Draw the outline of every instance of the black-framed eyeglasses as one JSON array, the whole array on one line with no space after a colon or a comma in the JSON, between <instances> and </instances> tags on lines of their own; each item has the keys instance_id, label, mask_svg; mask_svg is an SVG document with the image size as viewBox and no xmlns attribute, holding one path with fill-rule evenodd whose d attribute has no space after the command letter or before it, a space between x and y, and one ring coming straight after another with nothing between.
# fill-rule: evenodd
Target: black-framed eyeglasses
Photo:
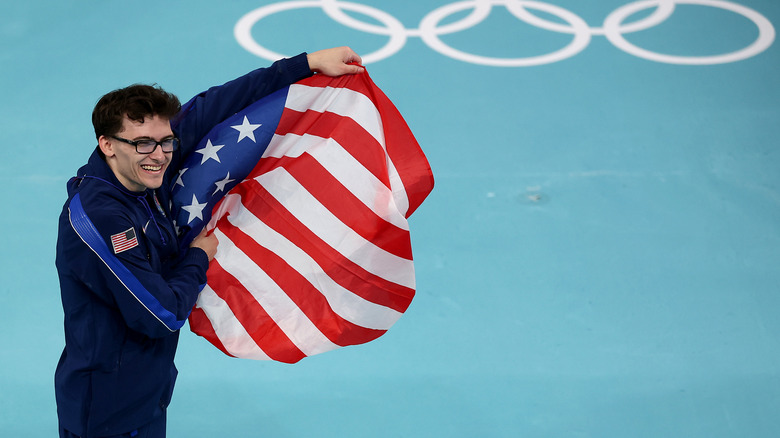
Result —
<instances>
[{"instance_id":1,"label":"black-framed eyeglasses","mask_svg":"<svg viewBox=\"0 0 780 438\"><path fill-rule=\"evenodd\" d=\"M111 138L131 145L135 147L137 153L142 154L150 154L160 145L163 152L167 153L172 152L178 149L180 142L179 138L173 137L167 138L160 141L149 139L137 140L133 141L112 135L110 135Z\"/></svg>"}]
</instances>

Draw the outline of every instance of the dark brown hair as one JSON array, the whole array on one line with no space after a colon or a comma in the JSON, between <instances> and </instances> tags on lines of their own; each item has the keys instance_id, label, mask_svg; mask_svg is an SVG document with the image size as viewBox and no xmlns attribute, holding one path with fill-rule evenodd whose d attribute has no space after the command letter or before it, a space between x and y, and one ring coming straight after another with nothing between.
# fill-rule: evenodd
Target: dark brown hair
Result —
<instances>
[{"instance_id":1,"label":"dark brown hair","mask_svg":"<svg viewBox=\"0 0 780 438\"><path fill-rule=\"evenodd\" d=\"M180 111L181 105L179 99L174 95L165 91L158 86L154 85L136 84L110 92L102 97L97 103L92 114L92 121L97 140L102 135L116 135L122 128L122 124L125 114L131 120L138 122L143 122L145 118L157 115L162 118L171 119Z\"/></svg>"}]
</instances>

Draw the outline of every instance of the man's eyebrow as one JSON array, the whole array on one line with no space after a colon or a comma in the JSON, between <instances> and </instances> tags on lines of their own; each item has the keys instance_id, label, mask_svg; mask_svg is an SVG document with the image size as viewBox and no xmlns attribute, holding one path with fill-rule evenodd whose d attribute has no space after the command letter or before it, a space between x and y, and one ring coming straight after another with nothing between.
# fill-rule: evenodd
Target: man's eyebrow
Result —
<instances>
[{"instance_id":1,"label":"man's eyebrow","mask_svg":"<svg viewBox=\"0 0 780 438\"><path fill-rule=\"evenodd\" d=\"M133 141L152 140L156 141L153 137L147 136L140 136L135 138L134 137ZM171 134L162 138L160 141L162 141L175 138L175 135Z\"/></svg>"}]
</instances>

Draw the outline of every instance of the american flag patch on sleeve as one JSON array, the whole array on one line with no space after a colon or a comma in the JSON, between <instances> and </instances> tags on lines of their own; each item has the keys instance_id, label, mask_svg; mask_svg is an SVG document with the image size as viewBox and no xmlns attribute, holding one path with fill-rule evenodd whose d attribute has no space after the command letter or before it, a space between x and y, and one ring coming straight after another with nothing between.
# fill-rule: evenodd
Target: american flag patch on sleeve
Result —
<instances>
[{"instance_id":1,"label":"american flag patch on sleeve","mask_svg":"<svg viewBox=\"0 0 780 438\"><path fill-rule=\"evenodd\" d=\"M133 227L123 232L115 234L111 236L111 241L115 254L117 254L135 247L138 246L138 241Z\"/></svg>"}]
</instances>

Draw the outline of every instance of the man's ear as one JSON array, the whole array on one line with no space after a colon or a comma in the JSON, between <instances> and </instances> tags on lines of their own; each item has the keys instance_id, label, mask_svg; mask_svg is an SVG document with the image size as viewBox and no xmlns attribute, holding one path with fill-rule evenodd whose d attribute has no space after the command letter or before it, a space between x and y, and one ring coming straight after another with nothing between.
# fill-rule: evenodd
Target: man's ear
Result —
<instances>
[{"instance_id":1,"label":"man's ear","mask_svg":"<svg viewBox=\"0 0 780 438\"><path fill-rule=\"evenodd\" d=\"M102 135L98 139L98 145L100 149L106 157L111 157L115 155L113 148L113 144L110 138Z\"/></svg>"}]
</instances>

